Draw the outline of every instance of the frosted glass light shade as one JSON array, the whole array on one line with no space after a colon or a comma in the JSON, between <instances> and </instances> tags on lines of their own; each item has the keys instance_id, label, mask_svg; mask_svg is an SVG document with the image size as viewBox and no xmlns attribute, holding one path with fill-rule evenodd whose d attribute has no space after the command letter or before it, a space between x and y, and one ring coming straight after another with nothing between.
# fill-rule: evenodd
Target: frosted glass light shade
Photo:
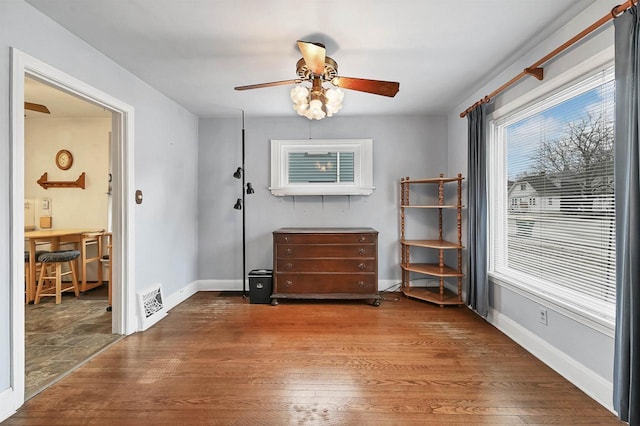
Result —
<instances>
[{"instance_id":1,"label":"frosted glass light shade","mask_svg":"<svg viewBox=\"0 0 640 426\"><path fill-rule=\"evenodd\" d=\"M320 96L314 91L314 99L311 99L311 93L309 89L303 86L294 86L290 92L290 97L293 103L293 109L300 115L312 119L320 120L326 116L330 117L342 108L342 102L344 98L344 92L337 88L327 90L323 88Z\"/></svg>"}]
</instances>

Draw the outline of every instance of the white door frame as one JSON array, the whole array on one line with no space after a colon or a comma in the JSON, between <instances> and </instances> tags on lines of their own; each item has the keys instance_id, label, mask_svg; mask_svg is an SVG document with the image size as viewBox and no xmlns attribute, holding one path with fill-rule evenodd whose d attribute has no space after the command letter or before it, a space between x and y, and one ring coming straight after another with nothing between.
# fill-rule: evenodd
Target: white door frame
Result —
<instances>
[{"instance_id":1,"label":"white door frame","mask_svg":"<svg viewBox=\"0 0 640 426\"><path fill-rule=\"evenodd\" d=\"M12 306L11 329L11 386L15 410L24 403L25 383L25 331L24 280L24 216L23 212L24 194L24 76L33 77L61 90L78 96L112 111L112 138L111 157L113 161L113 254L113 292L112 329L115 334L130 334L137 331L136 301L134 283L134 212L131 201L134 197L133 183L134 145L134 108L127 104L55 68L12 47L11 52L11 152L10 176L11 194L11 280Z\"/></svg>"}]
</instances>

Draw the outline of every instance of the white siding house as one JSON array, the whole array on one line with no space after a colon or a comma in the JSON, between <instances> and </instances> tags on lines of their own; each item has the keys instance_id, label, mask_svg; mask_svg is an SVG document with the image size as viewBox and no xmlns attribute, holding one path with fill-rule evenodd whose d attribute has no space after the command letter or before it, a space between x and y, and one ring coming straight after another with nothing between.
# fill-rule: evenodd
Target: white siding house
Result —
<instances>
[{"instance_id":1,"label":"white siding house","mask_svg":"<svg viewBox=\"0 0 640 426\"><path fill-rule=\"evenodd\" d=\"M543 175L537 175L535 176L528 176L513 183L508 190L509 206L509 211L513 213L529 213L552 212L559 212L561 207L559 189L553 182Z\"/></svg>"}]
</instances>

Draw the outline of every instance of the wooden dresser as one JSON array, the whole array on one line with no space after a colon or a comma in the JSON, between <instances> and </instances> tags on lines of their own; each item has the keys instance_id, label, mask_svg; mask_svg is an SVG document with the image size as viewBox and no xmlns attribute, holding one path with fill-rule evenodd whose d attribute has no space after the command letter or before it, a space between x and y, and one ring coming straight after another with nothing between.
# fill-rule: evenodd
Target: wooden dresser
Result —
<instances>
[{"instance_id":1,"label":"wooden dresser","mask_svg":"<svg viewBox=\"0 0 640 426\"><path fill-rule=\"evenodd\" d=\"M380 302L378 287L377 231L371 228L282 228L273 232L273 265L274 269L272 303L277 304L279 299L371 299L374 306L378 306Z\"/></svg>"}]
</instances>

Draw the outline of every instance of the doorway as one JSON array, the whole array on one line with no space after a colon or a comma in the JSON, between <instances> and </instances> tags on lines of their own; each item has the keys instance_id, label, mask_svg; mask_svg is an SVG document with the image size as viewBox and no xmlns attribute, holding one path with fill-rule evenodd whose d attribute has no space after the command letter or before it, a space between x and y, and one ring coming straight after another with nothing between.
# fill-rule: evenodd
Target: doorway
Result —
<instances>
[{"instance_id":1,"label":"doorway","mask_svg":"<svg viewBox=\"0 0 640 426\"><path fill-rule=\"evenodd\" d=\"M29 399L58 380L92 356L119 339L121 335L112 333L112 318L109 300L108 262L105 247L108 233L112 232L111 221L111 147L112 112L26 75L25 80L24 169L25 207L24 221L25 235L44 232L83 228L89 230L104 231L104 235L97 234L86 240L88 264L82 268L81 259L76 270L80 273L80 295L76 298L73 291L63 292L61 304L53 297L42 297L25 305L25 398ZM49 181L73 181L81 174L87 183L81 186L49 187L40 183L45 172ZM74 242L59 247L63 249L79 249L78 243ZM36 250L49 250L48 244L40 244ZM71 287L69 280L64 283L65 290ZM64 164L59 162L61 152L64 156Z\"/></svg>"},{"instance_id":2,"label":"doorway","mask_svg":"<svg viewBox=\"0 0 640 426\"><path fill-rule=\"evenodd\" d=\"M29 77L56 89L70 94L110 112L112 117L110 157L112 161L112 216L113 248L111 261L113 269L112 320L112 333L123 335L130 334L137 330L135 298L135 290L133 286L133 244L134 226L132 210L129 200L133 200L133 172L129 167L133 159L133 107L99 90L16 49L12 49L11 106L11 167L10 171L12 195L11 200L11 274L12 280L11 349L12 391L16 410L24 403L25 391L25 318L24 289L24 204L25 149L24 108L25 78Z\"/></svg>"}]
</instances>

